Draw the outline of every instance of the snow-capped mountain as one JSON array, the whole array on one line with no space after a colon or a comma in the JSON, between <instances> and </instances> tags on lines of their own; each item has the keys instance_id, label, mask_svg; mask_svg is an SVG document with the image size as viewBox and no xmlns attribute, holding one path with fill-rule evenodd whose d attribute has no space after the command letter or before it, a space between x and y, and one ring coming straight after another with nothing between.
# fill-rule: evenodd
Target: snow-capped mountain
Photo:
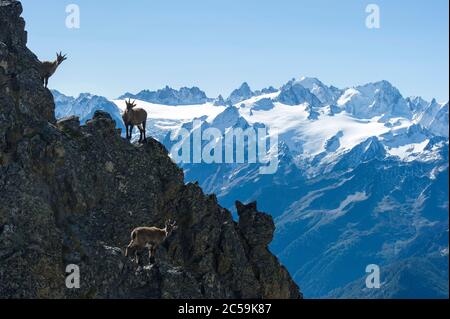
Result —
<instances>
[{"instance_id":1,"label":"snow-capped mountain","mask_svg":"<svg viewBox=\"0 0 450 319\"><path fill-rule=\"evenodd\" d=\"M319 107L322 103L310 90L305 87L299 82L294 79L282 87L276 101L286 105L290 105L293 106L302 104L307 103L311 108Z\"/></svg>"},{"instance_id":2,"label":"snow-capped mountain","mask_svg":"<svg viewBox=\"0 0 450 319\"><path fill-rule=\"evenodd\" d=\"M448 256L440 255L448 246L448 157L446 147L440 149L438 158L432 162L402 162L391 158L381 159L378 144L365 155L366 160L353 169L345 170L349 157L345 158L337 164L341 169L340 173L336 172L310 180L299 190L294 201L277 218L278 231L272 248L287 265L288 269L295 270L294 277L312 297L394 297L398 298L415 297L436 297L445 298L448 294L448 269ZM370 264L380 265L382 289L365 289L365 267ZM359 152L366 152L368 147L376 144L371 141L360 146ZM400 283L395 281L399 278L403 278Z\"/></svg>"},{"instance_id":3,"label":"snow-capped mountain","mask_svg":"<svg viewBox=\"0 0 450 319\"><path fill-rule=\"evenodd\" d=\"M227 100L228 103L233 104L246 100L254 96L254 94L250 88L248 84L249 83L244 82L240 87L232 92Z\"/></svg>"},{"instance_id":4,"label":"snow-capped mountain","mask_svg":"<svg viewBox=\"0 0 450 319\"><path fill-rule=\"evenodd\" d=\"M307 89L319 99L322 104L327 105L334 105L343 92L339 89L333 86L327 86L320 81L316 78L303 77L297 82L302 86Z\"/></svg>"},{"instance_id":5,"label":"snow-capped mountain","mask_svg":"<svg viewBox=\"0 0 450 319\"><path fill-rule=\"evenodd\" d=\"M82 125L88 120L92 118L96 110L101 110L110 113L116 123L116 127L124 130L124 126L119 108L115 104L104 97L94 95L87 93L82 93L76 98L62 94L56 90L52 90L56 107L55 110L55 115L58 120L69 115L74 115L79 117Z\"/></svg>"},{"instance_id":6,"label":"snow-capped mountain","mask_svg":"<svg viewBox=\"0 0 450 319\"><path fill-rule=\"evenodd\" d=\"M448 102L445 104L440 104L433 100L429 105L424 108L422 112L417 115L417 122L434 134L440 136L448 136L449 132L449 107Z\"/></svg>"},{"instance_id":7,"label":"snow-capped mountain","mask_svg":"<svg viewBox=\"0 0 450 319\"><path fill-rule=\"evenodd\" d=\"M272 249L286 265L304 291L306 297L448 297L448 261L448 234L448 103L428 102L419 97L404 98L396 87L386 81L382 81L344 89L326 85L314 78L302 78L298 80L293 79L278 89L270 88L252 92L247 82L232 92L229 98L210 99L197 90L188 94L168 88L156 92L144 91L134 96L127 94L114 102L119 110L124 110L126 97L136 98L138 106L148 110L148 134L162 141L170 151L176 141L171 139L171 133L184 129L192 133L217 127L223 135L229 128L254 129L266 127L269 133L278 135L277 153L278 168L273 175L260 175L261 163L194 164L182 162L187 181L198 181L206 192L215 193L223 206L233 208L235 200L248 201L257 200L259 208L273 214L277 224L277 232ZM360 285L364 284L365 267L369 264L380 264L385 290L369 291ZM59 115L70 115L78 110L71 99L55 95ZM408 281L412 276L421 282L412 283ZM208 141L202 141L202 148Z\"/></svg>"},{"instance_id":8,"label":"snow-capped mountain","mask_svg":"<svg viewBox=\"0 0 450 319\"><path fill-rule=\"evenodd\" d=\"M337 102L338 106L345 109L346 112L358 118L373 118L374 116L397 117L411 118L412 114L407 102L396 88L386 81L379 81L381 82L371 83L346 90Z\"/></svg>"},{"instance_id":9,"label":"snow-capped mountain","mask_svg":"<svg viewBox=\"0 0 450 319\"><path fill-rule=\"evenodd\" d=\"M413 97L410 97L406 98L406 101L412 113L417 114L425 109L430 103L425 100L421 97L417 96Z\"/></svg>"},{"instance_id":10,"label":"snow-capped mountain","mask_svg":"<svg viewBox=\"0 0 450 319\"><path fill-rule=\"evenodd\" d=\"M224 131L225 129L238 126L245 129L248 125L247 121L240 115L238 108L234 106L228 107L221 113L212 121L211 126L217 128L221 131Z\"/></svg>"},{"instance_id":11,"label":"snow-capped mountain","mask_svg":"<svg viewBox=\"0 0 450 319\"><path fill-rule=\"evenodd\" d=\"M224 99L222 95L219 95L214 101L214 105L217 106L224 106L226 105L226 101Z\"/></svg>"}]
</instances>

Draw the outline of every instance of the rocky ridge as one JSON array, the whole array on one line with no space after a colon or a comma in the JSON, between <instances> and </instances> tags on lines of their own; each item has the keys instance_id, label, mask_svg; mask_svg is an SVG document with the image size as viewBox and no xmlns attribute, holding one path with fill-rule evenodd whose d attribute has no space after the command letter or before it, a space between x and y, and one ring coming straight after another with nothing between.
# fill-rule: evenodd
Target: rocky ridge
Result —
<instances>
[{"instance_id":1,"label":"rocky ridge","mask_svg":"<svg viewBox=\"0 0 450 319\"><path fill-rule=\"evenodd\" d=\"M163 146L152 138L146 145L133 145L121 138L114 121L108 113L98 111L83 127L76 116L56 122L54 101L51 92L43 88L40 77L40 61L26 46L27 38L24 21L20 16L22 9L20 2L11 0L0 0L0 297L5 298L301 298L301 293L287 271L268 250L275 228L271 216L257 211L256 203L248 205L237 203L239 222L233 220L230 212L219 206L215 195L206 195L197 184L185 184L182 170L172 162ZM155 266L138 267L123 256L123 249L128 244L130 231L135 227L145 225L162 226L167 218L176 219L180 228L158 249ZM67 289L65 283L65 269L70 263L80 267L81 289Z\"/></svg>"}]
</instances>

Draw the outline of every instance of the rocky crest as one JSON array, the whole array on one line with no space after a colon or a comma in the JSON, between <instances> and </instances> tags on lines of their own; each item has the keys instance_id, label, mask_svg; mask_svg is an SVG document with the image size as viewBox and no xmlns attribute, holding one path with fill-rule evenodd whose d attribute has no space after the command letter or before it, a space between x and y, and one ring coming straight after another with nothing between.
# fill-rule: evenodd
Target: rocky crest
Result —
<instances>
[{"instance_id":1,"label":"rocky crest","mask_svg":"<svg viewBox=\"0 0 450 319\"><path fill-rule=\"evenodd\" d=\"M244 205L238 202L239 224L233 220L230 212L219 206L214 195L206 196L197 184L185 185L183 173L170 159L165 148L152 138L146 145L133 145L121 138L109 113L99 111L82 127L77 116L56 122L54 114L55 106L51 92L43 88L39 74L40 64L37 58L26 46L27 37L20 2L11 0L0 1L0 298L300 298L301 294L286 270L268 250L275 229L271 216L257 211L256 204ZM145 225L162 226L168 217L177 220L179 228L158 251L155 266L138 267L123 256L123 249L129 242L130 231L135 227ZM70 263L80 266L81 289L68 290L65 285L65 269Z\"/></svg>"}]
</instances>

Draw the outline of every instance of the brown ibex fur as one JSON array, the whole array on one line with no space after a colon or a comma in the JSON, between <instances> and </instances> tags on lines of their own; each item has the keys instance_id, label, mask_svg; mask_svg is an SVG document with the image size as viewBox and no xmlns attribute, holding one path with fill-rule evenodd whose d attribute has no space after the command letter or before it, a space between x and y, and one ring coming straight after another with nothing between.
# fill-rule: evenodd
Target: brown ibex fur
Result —
<instances>
[{"instance_id":1,"label":"brown ibex fur","mask_svg":"<svg viewBox=\"0 0 450 319\"><path fill-rule=\"evenodd\" d=\"M61 51L60 53L57 53L57 58L56 60L52 62L48 61L42 62L41 76L44 84L44 87L47 88L49 78L54 74L61 63L67 59L66 55L62 55Z\"/></svg>"},{"instance_id":2,"label":"brown ibex fur","mask_svg":"<svg viewBox=\"0 0 450 319\"><path fill-rule=\"evenodd\" d=\"M135 100L132 103L130 98L128 101L125 101L126 105L126 109L122 117L126 128L126 139L132 139L132 133L134 126L137 126L140 131L140 136L139 143L146 140L146 129L147 113L144 109L140 108L135 108L136 106Z\"/></svg>"},{"instance_id":3,"label":"brown ibex fur","mask_svg":"<svg viewBox=\"0 0 450 319\"><path fill-rule=\"evenodd\" d=\"M156 250L161 243L168 237L170 236L173 231L177 229L176 222L172 222L169 219L165 224L165 228L161 229L156 227L140 227L133 230L131 234L131 242L127 247L125 251L125 256L128 257L131 250L135 255L135 260L138 265L139 262L138 250L142 250L146 247L148 247L150 260L154 258Z\"/></svg>"}]
</instances>

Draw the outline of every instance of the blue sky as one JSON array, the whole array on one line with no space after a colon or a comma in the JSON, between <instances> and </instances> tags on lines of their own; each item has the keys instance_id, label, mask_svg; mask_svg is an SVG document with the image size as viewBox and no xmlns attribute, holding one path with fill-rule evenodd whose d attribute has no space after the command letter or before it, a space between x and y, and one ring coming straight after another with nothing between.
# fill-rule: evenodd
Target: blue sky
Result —
<instances>
[{"instance_id":1,"label":"blue sky","mask_svg":"<svg viewBox=\"0 0 450 319\"><path fill-rule=\"evenodd\" d=\"M136 92L145 89L157 89L167 85L177 88L181 86L198 86L210 96L227 95L246 80L254 90L271 85L279 87L293 77L308 76L317 77L327 84L344 87L385 79L394 84L405 96L420 95L428 99L435 97L440 101L447 101L449 93L449 33L448 0L373 0L369 1L355 0L280 0L276 1L252 0L135 0L131 1L101 0L22 0L29 38L29 46L41 60L53 59L56 51L62 50L70 56L50 82L50 86L70 95L89 92L114 98L127 91ZM378 4L381 10L381 29L368 29L365 25L366 16L365 7L371 3ZM66 4L78 4L81 11L81 29L66 29Z\"/></svg>"}]
</instances>

